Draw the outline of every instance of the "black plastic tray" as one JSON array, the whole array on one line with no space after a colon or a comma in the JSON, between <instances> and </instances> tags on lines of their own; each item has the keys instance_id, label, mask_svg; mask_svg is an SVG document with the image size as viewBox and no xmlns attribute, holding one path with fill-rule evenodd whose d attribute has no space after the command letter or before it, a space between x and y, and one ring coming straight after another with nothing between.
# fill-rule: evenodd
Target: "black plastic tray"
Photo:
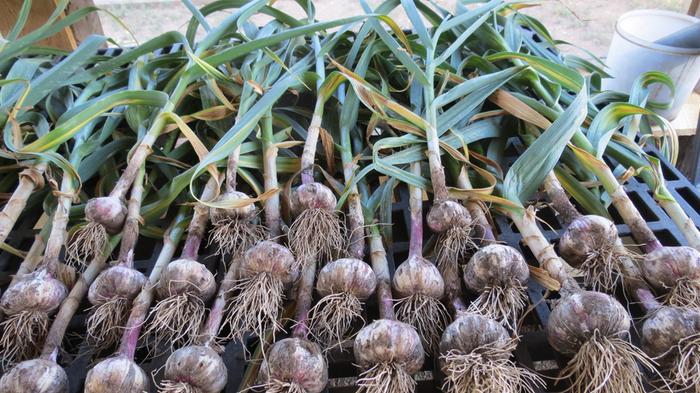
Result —
<instances>
[{"instance_id":1,"label":"black plastic tray","mask_svg":"<svg viewBox=\"0 0 700 393\"><path fill-rule=\"evenodd\" d=\"M548 345L544 331L549 315L550 307L545 299L546 291L532 279L528 286L530 304L536 305L521 329L522 339L515 353L518 362L545 375L555 376L566 361ZM64 351L59 361L65 367L70 379L71 393L82 392L85 375L95 361L89 354L89 348L84 338L88 304L84 303L71 321L63 347ZM654 232L664 245L686 245L684 237L665 213L655 202L647 186L633 177L626 185L627 192ZM408 193L406 187L398 187L396 191L396 202L393 207L394 217L394 241L387 251L391 272L406 258L408 247ZM662 159L661 161L668 188L697 226L700 221L700 192L678 170ZM353 384L359 372L353 364L352 354L348 352L329 354L329 373L331 380L326 391L334 393L352 392L356 390ZM229 381L225 392L237 392L247 364L243 349L239 343L229 343L222 354L228 368ZM158 240L141 238L136 248L135 267L148 275L162 245ZM536 263L530 251L521 244L521 236L505 218L496 215L495 222L499 240L522 251L529 263ZM418 385L417 391L421 393L439 392L442 381L436 359L428 358L423 371L417 375ZM37 217L24 217L7 239L7 243L19 249L28 250L37 232L31 228ZM539 225L548 240L556 244L563 227L552 209L546 207L538 211L538 217L548 225ZM5 252L0 252L0 287L4 290L21 262L19 258ZM155 380L160 381L160 373L167 354L144 362L144 352L137 352L137 358L146 372L155 374ZM217 277L223 277L223 270L218 258L205 257L200 260L213 271L217 271ZM615 218L620 236L630 238L629 228L622 223L612 207L610 213ZM376 302L370 299L365 310L371 320L377 316ZM122 49L106 49L101 54L112 56L120 54ZM564 388L562 384L555 386L550 381L547 391L560 391ZM509 157L516 157L515 147L511 145ZM508 158L503 164L506 168L515 158ZM169 53L174 48L166 48L156 53ZM630 305L633 316L639 316L634 306ZM246 344L252 349L256 341L252 341ZM205 249L202 255L211 255Z\"/></svg>"}]
</instances>

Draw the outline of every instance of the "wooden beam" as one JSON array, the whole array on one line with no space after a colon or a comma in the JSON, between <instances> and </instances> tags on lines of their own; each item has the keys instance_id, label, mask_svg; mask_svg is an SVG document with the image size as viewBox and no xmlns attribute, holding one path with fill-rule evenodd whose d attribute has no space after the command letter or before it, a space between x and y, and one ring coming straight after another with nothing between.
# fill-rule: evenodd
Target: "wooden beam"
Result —
<instances>
[{"instance_id":1,"label":"wooden beam","mask_svg":"<svg viewBox=\"0 0 700 393\"><path fill-rule=\"evenodd\" d=\"M41 45L70 51L76 48L80 41L91 34L102 34L103 31L98 16L92 12L89 16L71 26L64 29L39 43ZM56 8L58 0L33 0L29 16L21 35L26 34L45 24ZM0 15L0 31L5 37L13 27L19 15L24 0L3 0L3 11ZM68 8L69 13L83 7L94 5L93 0L72 0Z\"/></svg>"}]
</instances>

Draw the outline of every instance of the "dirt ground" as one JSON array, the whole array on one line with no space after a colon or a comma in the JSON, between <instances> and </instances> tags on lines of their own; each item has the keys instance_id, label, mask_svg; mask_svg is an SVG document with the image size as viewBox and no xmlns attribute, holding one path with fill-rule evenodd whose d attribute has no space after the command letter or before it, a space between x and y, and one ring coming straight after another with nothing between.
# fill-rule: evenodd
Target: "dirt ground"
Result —
<instances>
[{"instance_id":1,"label":"dirt ground","mask_svg":"<svg viewBox=\"0 0 700 393\"><path fill-rule=\"evenodd\" d=\"M615 22L619 16L630 10L654 8L686 12L692 0L542 0L538 6L523 11L538 18L547 26L554 37L587 49L599 56L605 56L613 33ZM101 18L106 35L113 37L119 45L132 45L136 42L129 31L141 42L170 30L183 30L191 15L185 6L177 0L94 0L97 5L110 13L102 12ZM316 0L317 19L326 20L363 13L358 0ZM276 0L275 6L295 16L302 16L303 12L294 0ZM450 10L454 9L457 0L434 0L434 2ZM391 14L401 26L408 27L408 22L403 14ZM207 18L214 24L226 17L226 13L220 12ZM200 6L210 2L205 0L193 0L196 5ZM372 5L380 4L381 0L367 0Z\"/></svg>"}]
</instances>

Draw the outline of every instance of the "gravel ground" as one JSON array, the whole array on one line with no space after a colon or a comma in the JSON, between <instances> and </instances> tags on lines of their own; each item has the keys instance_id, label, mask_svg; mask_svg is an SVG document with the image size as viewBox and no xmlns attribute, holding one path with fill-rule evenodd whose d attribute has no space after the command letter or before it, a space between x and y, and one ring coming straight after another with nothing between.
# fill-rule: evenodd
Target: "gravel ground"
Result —
<instances>
[{"instance_id":1,"label":"gravel ground","mask_svg":"<svg viewBox=\"0 0 700 393\"><path fill-rule=\"evenodd\" d=\"M684 12L689 8L690 0L545 0L539 2L538 6L522 11L540 19L549 29L555 38L561 39L586 49L600 56L605 56L612 36L615 22L618 17L629 10L656 8ZM101 13L104 31L120 45L132 45L136 42L125 28L126 26L141 43L163 32L173 30L184 31L185 26L190 17L190 13L183 4L176 0L95 0L95 4L113 14ZM326 20L363 13L358 0L316 0L317 19ZM295 16L305 15L294 0L276 0L275 6ZM407 18L399 13L390 14L403 28L408 26ZM447 9L454 9L457 0L433 0ZM214 24L226 17L228 13L220 12L207 18ZM192 0L199 7L211 1L204 0ZM367 0L372 5L380 4L381 0Z\"/></svg>"}]
</instances>

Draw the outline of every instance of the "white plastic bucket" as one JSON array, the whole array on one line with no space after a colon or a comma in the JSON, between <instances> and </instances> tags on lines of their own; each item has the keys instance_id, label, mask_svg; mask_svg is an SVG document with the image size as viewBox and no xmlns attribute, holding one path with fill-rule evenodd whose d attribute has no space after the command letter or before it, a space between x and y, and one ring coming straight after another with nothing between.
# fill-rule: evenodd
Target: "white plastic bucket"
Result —
<instances>
[{"instance_id":1,"label":"white plastic bucket","mask_svg":"<svg viewBox=\"0 0 700 393\"><path fill-rule=\"evenodd\" d=\"M606 61L613 79L604 79L603 88L625 92L629 92L635 79L641 74L648 71L661 71L669 75L675 85L675 97L670 97L670 90L657 84L651 87L650 99L659 102L667 102L673 99L673 106L669 109L658 112L669 120L674 119L700 79L700 49L680 48L654 43L659 39L700 21L700 19L687 15L664 10L638 10L623 14L616 23L615 32Z\"/></svg>"}]
</instances>

